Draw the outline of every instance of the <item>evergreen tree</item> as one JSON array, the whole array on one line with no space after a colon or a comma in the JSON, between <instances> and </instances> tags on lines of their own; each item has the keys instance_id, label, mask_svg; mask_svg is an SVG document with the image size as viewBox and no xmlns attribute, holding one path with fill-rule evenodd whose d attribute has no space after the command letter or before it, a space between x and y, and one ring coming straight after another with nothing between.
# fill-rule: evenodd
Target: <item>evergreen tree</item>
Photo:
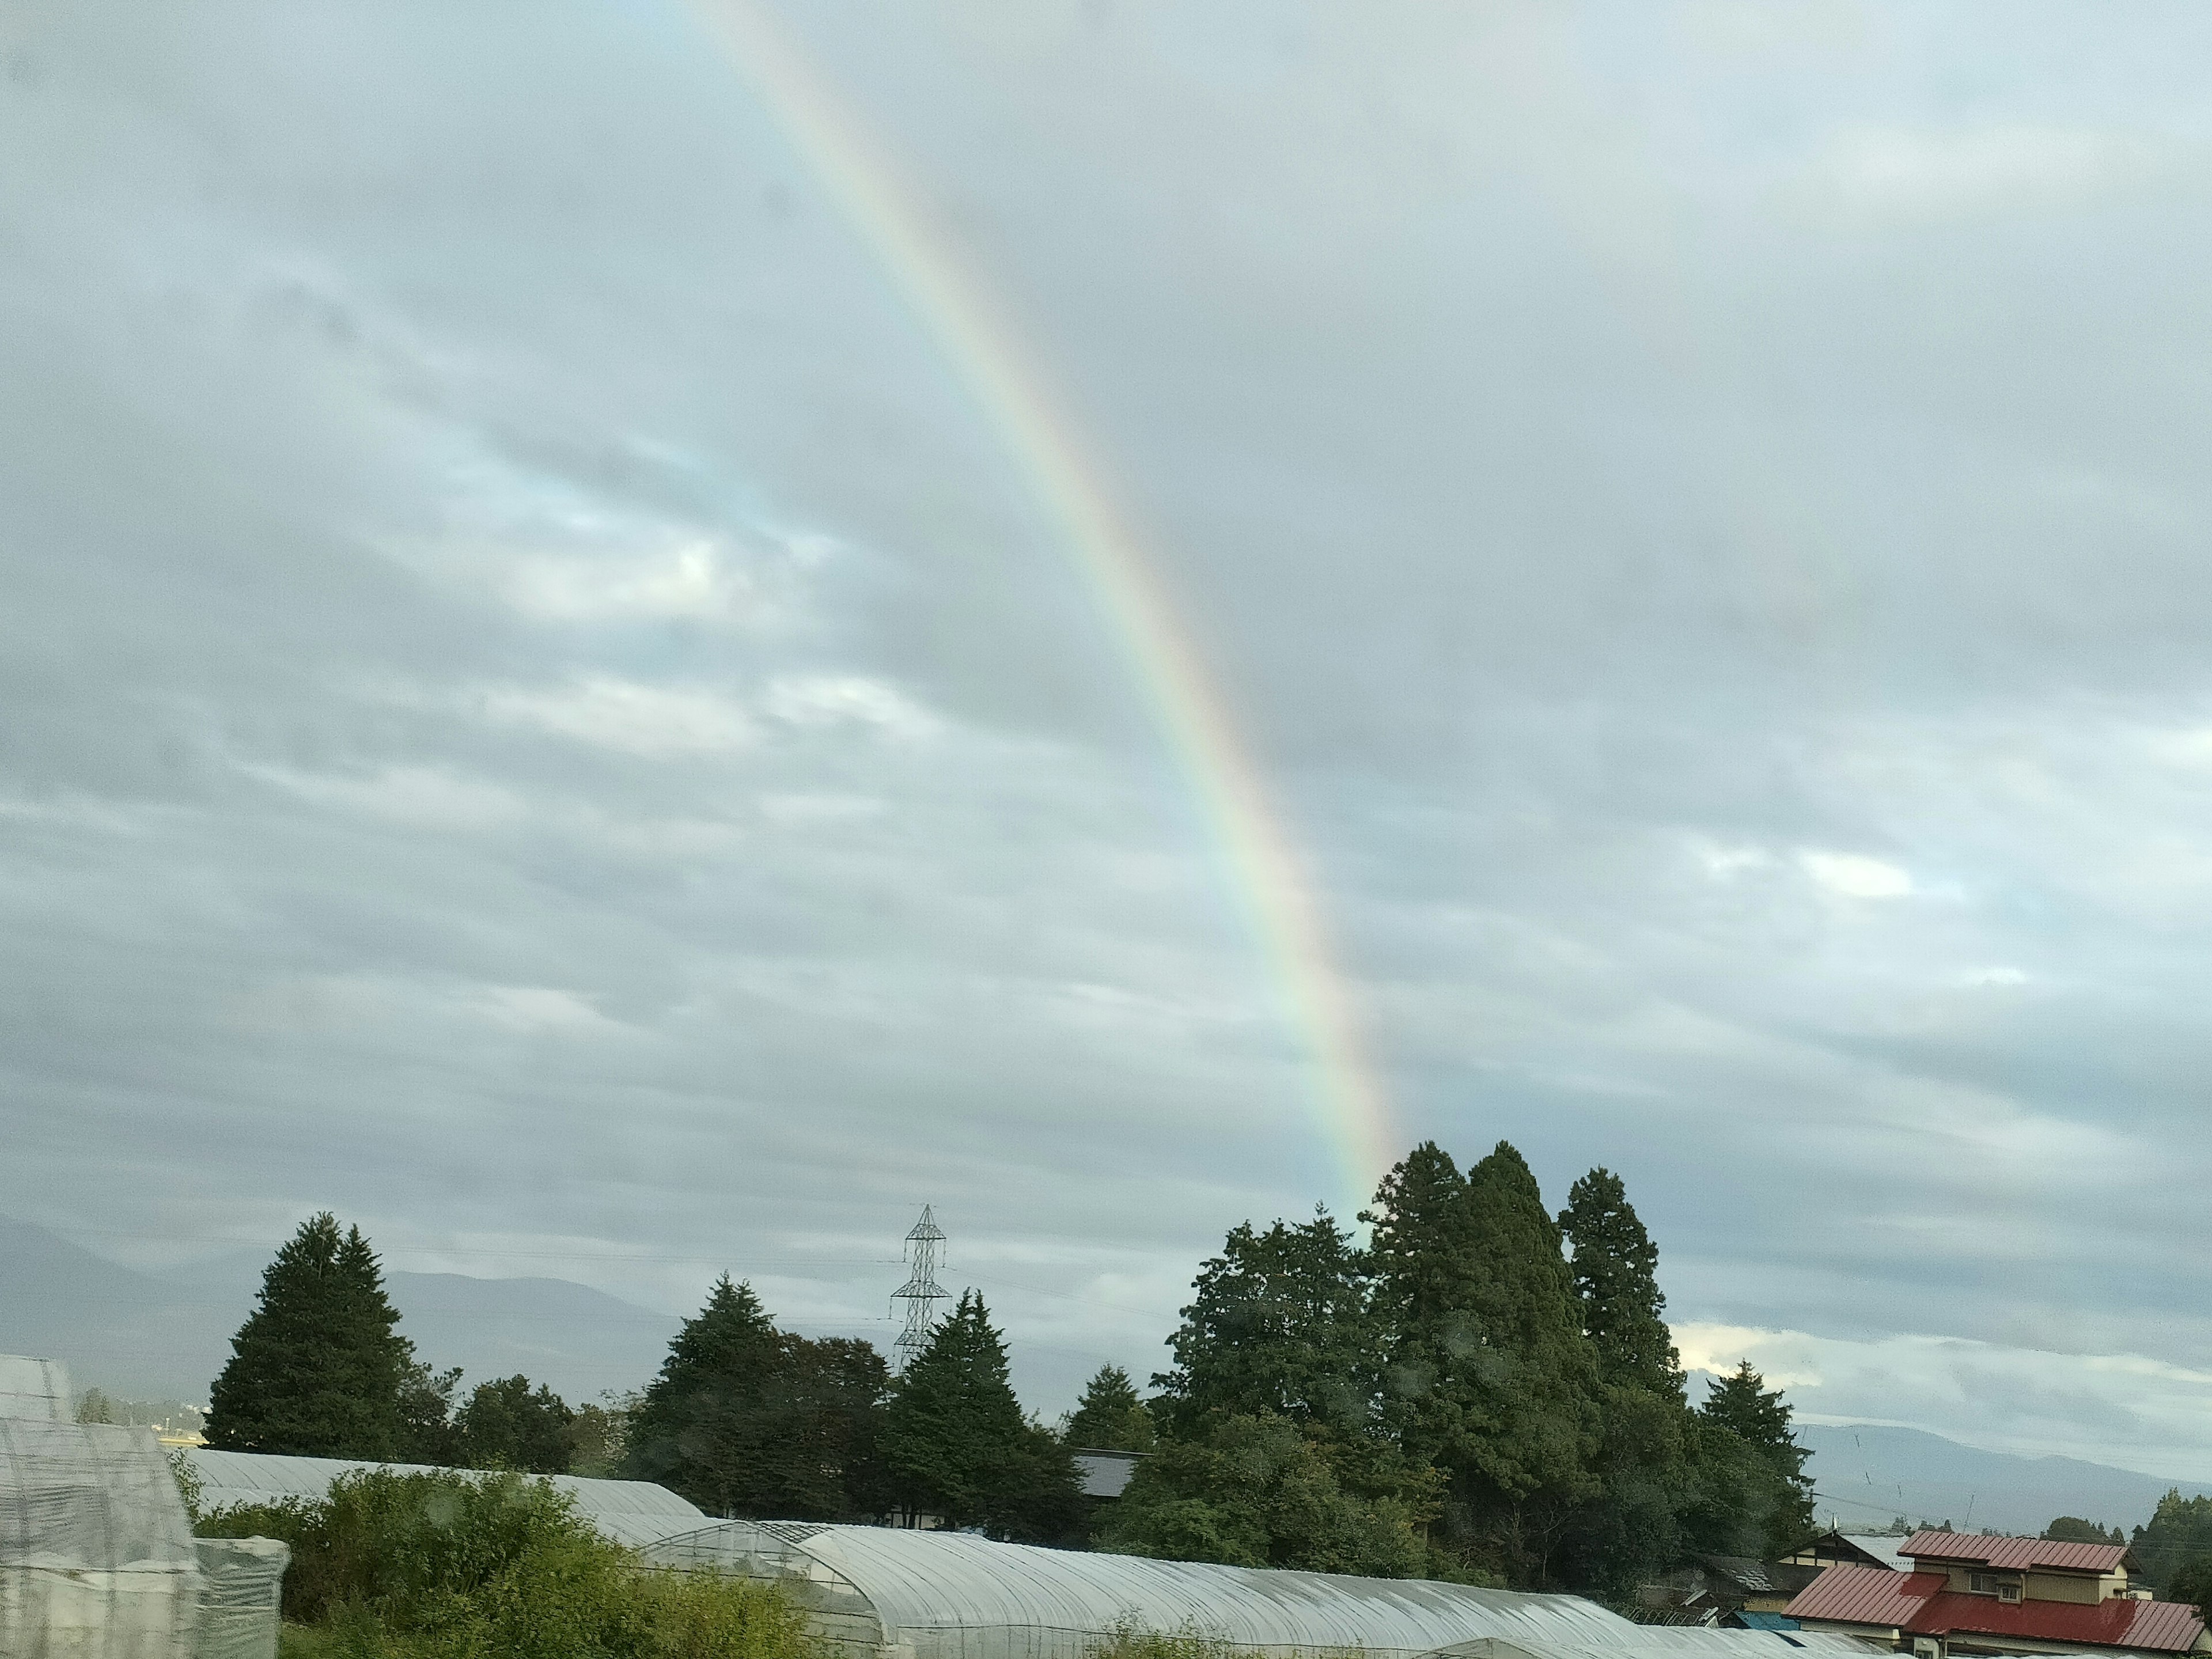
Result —
<instances>
[{"instance_id":1,"label":"evergreen tree","mask_svg":"<svg viewBox=\"0 0 2212 1659\"><path fill-rule=\"evenodd\" d=\"M1663 1316L1664 1299L1657 1283L1657 1252L1615 1174L1597 1168L1574 1184L1559 1223L1572 1250L1571 1267L1582 1322L1598 1372L1599 1442L1592 1469L1601 1487L1577 1510L1560 1553L1565 1577L1575 1585L1618 1596L1675 1563L1683 1547L1682 1514L1694 1502L1685 1380Z\"/></svg>"},{"instance_id":2,"label":"evergreen tree","mask_svg":"<svg viewBox=\"0 0 2212 1659\"><path fill-rule=\"evenodd\" d=\"M1176 1368L1152 1379L1162 1392L1154 1409L1175 1433L1196 1434L1212 1416L1274 1414L1357 1433L1367 1427L1376 1389L1376 1354L1362 1262L1350 1236L1322 1208L1310 1222L1292 1227L1279 1220L1263 1233L1243 1223L1229 1233L1222 1255L1205 1263L1194 1284L1195 1295L1170 1343Z\"/></svg>"},{"instance_id":3,"label":"evergreen tree","mask_svg":"<svg viewBox=\"0 0 2212 1659\"><path fill-rule=\"evenodd\" d=\"M464 1466L468 1461L453 1418L454 1396L463 1372L458 1366L440 1373L426 1362L411 1358L402 1378L399 1404L400 1429L396 1456L401 1462L447 1468Z\"/></svg>"},{"instance_id":4,"label":"evergreen tree","mask_svg":"<svg viewBox=\"0 0 2212 1659\"><path fill-rule=\"evenodd\" d=\"M266 1269L257 1306L233 1340L233 1355L213 1385L207 1435L211 1448L381 1461L394 1457L400 1435L399 1392L412 1350L394 1331L398 1316L386 1297L378 1260L356 1227L342 1231L327 1212L305 1223Z\"/></svg>"},{"instance_id":5,"label":"evergreen tree","mask_svg":"<svg viewBox=\"0 0 2212 1659\"><path fill-rule=\"evenodd\" d=\"M1553 1581L1552 1560L1578 1507L1599 1489L1588 1467L1597 1450L1596 1374L1558 1230L1522 1158L1504 1141L1462 1178L1449 1157L1431 1142L1418 1147L1384 1178L1371 1212L1376 1302L1389 1326L1391 1417L1408 1452L1433 1461L1448 1479L1446 1530L1471 1559L1492 1565L1516 1583L1540 1585Z\"/></svg>"},{"instance_id":6,"label":"evergreen tree","mask_svg":"<svg viewBox=\"0 0 2212 1659\"><path fill-rule=\"evenodd\" d=\"M1766 1390L1762 1377L1745 1358L1736 1371L1717 1380L1695 1413L1692 1460L1701 1494L1693 1506L1692 1542L1703 1550L1771 1559L1790 1553L1814 1531L1812 1486L1802 1468L1810 1454L1795 1441L1790 1411L1779 1389Z\"/></svg>"},{"instance_id":7,"label":"evergreen tree","mask_svg":"<svg viewBox=\"0 0 2212 1659\"><path fill-rule=\"evenodd\" d=\"M1025 1419L1010 1383L1006 1349L979 1295L969 1290L899 1380L886 1411L881 1434L882 1454L902 1504L910 1510L936 1514L953 1526L981 1526L996 1536L1048 1541L1073 1535L1080 1526L1081 1508L1073 1458L1048 1432Z\"/></svg>"},{"instance_id":8,"label":"evergreen tree","mask_svg":"<svg viewBox=\"0 0 2212 1659\"><path fill-rule=\"evenodd\" d=\"M1071 1449L1145 1452L1153 1449L1156 1437L1150 1413L1140 1401L1127 1372L1119 1366L1103 1365L1087 1383L1076 1410L1064 1423L1061 1441Z\"/></svg>"},{"instance_id":9,"label":"evergreen tree","mask_svg":"<svg viewBox=\"0 0 2212 1659\"><path fill-rule=\"evenodd\" d=\"M459 1414L454 1426L468 1467L541 1474L568 1473L572 1455L571 1434L576 1414L549 1388L540 1386L533 1392L526 1376L519 1375L479 1384Z\"/></svg>"},{"instance_id":10,"label":"evergreen tree","mask_svg":"<svg viewBox=\"0 0 2212 1659\"><path fill-rule=\"evenodd\" d=\"M2185 1498L2173 1488L2160 1500L2148 1522L2134 1528L2131 1547L2146 1580L2173 1599L2191 1599L2180 1594L2185 1576L2195 1589L2199 1575L2193 1571L2199 1563L2212 1559L2212 1496L2197 1495Z\"/></svg>"},{"instance_id":11,"label":"evergreen tree","mask_svg":"<svg viewBox=\"0 0 2212 1659\"><path fill-rule=\"evenodd\" d=\"M777 1330L747 1285L732 1283L726 1273L713 1288L702 1312L679 1329L659 1376L645 1392L626 1427L623 1466L630 1476L665 1484L710 1512L793 1519L846 1520L872 1518L888 1506L875 1451L877 1419L889 1378L880 1355L867 1343L842 1338L815 1342Z\"/></svg>"},{"instance_id":12,"label":"evergreen tree","mask_svg":"<svg viewBox=\"0 0 2212 1659\"><path fill-rule=\"evenodd\" d=\"M2118 1526L2108 1528L2081 1517L2070 1516L2056 1516L2040 1535L2047 1540L2126 1545L2127 1540Z\"/></svg>"},{"instance_id":13,"label":"evergreen tree","mask_svg":"<svg viewBox=\"0 0 2212 1659\"><path fill-rule=\"evenodd\" d=\"M1634 1383L1655 1391L1682 1395L1685 1377L1664 1317L1665 1299L1657 1285L1657 1249L1629 1202L1620 1177L1601 1168L1593 1170L1572 1187L1559 1224L1572 1249L1572 1274L1584 1332L1593 1346L1601 1373L1609 1382Z\"/></svg>"}]
</instances>

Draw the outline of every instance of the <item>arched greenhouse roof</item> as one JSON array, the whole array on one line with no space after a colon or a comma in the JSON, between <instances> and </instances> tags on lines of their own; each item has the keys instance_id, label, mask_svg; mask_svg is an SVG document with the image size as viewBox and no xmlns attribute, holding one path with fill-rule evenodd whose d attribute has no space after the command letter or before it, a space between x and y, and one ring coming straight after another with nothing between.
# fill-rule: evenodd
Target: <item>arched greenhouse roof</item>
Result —
<instances>
[{"instance_id":1,"label":"arched greenhouse roof","mask_svg":"<svg viewBox=\"0 0 2212 1659\"><path fill-rule=\"evenodd\" d=\"M319 1502L339 1474L379 1468L401 1474L441 1473L427 1466L392 1464L192 1448L185 1456L202 1483L198 1501L203 1510L276 1502L288 1497ZM636 1547L702 1526L708 1517L687 1500L653 1483L556 1475L527 1477L544 1480L574 1500L578 1515L611 1540Z\"/></svg>"},{"instance_id":2,"label":"arched greenhouse roof","mask_svg":"<svg viewBox=\"0 0 2212 1659\"><path fill-rule=\"evenodd\" d=\"M86 1424L0 1416L0 1655L132 1656L134 1659L181 1659L191 1650L200 1577L188 1518L171 1470L150 1429Z\"/></svg>"},{"instance_id":3,"label":"arched greenhouse roof","mask_svg":"<svg viewBox=\"0 0 2212 1659\"><path fill-rule=\"evenodd\" d=\"M724 1522L667 1539L645 1551L647 1559L670 1567L708 1569L791 1583L822 1633L854 1655L879 1649L901 1659L1079 1659L1121 1626L1198 1633L1258 1654L1312 1656L1358 1650L1371 1659L1406 1659L1488 1638L1501 1644L1493 1659L1671 1659L1671 1656L1782 1659L1794 1650L1782 1643L1731 1641L1749 1632L1649 1631L1578 1596L1518 1593L1433 1582L1242 1568L1006 1545L959 1533L744 1521Z\"/></svg>"}]
</instances>

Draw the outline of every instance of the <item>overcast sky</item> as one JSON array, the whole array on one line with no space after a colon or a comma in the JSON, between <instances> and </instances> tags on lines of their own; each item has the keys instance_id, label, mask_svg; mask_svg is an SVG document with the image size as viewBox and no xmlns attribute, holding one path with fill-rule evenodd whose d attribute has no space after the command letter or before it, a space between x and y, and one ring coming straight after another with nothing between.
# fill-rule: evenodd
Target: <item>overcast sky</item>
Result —
<instances>
[{"instance_id":1,"label":"overcast sky","mask_svg":"<svg viewBox=\"0 0 2212 1659\"><path fill-rule=\"evenodd\" d=\"M331 1206L409 1269L564 1276L678 1311L726 1264L797 1326L887 1335L898 1238L927 1200L1012 1336L1029 1403L1056 1412L1101 1359L1149 1372L1194 1268L1230 1225L1356 1199L1315 1109L1311 1071L1180 768L1049 514L942 337L708 27L712 0L218 6L12 0L0 15L0 1210L139 1266L265 1246ZM1654 1232L1686 1356L1763 1364L1806 1411L2212 1478L2206 926L2212 921L2212 562L2206 559L2211 17L2191 7L1528 6L784 2L789 40L887 155L1121 495L1298 848L1401 1130L1471 1159L1510 1138L1558 1202L1585 1168L1615 1168Z\"/></svg>"}]
</instances>

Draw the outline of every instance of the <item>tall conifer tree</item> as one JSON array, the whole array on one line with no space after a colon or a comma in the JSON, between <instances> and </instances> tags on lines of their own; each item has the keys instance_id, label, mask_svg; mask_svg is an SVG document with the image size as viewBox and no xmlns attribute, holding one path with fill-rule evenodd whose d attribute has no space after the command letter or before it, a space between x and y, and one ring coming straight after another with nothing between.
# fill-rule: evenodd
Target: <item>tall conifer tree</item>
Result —
<instances>
[{"instance_id":1,"label":"tall conifer tree","mask_svg":"<svg viewBox=\"0 0 2212 1659\"><path fill-rule=\"evenodd\" d=\"M883 1455L903 1503L910 1510L938 1515L954 1526L981 1525L995 1535L1048 1541L1070 1535L1079 1527L1081 1512L1073 1458L1047 1431L1026 1420L1010 1383L1006 1348L979 1294L967 1291L899 1380L888 1407L881 1436Z\"/></svg>"},{"instance_id":2,"label":"tall conifer tree","mask_svg":"<svg viewBox=\"0 0 2212 1659\"><path fill-rule=\"evenodd\" d=\"M1747 1358L1736 1371L1719 1378L1694 1414L1695 1455L1703 1501L1692 1522L1695 1541L1706 1549L1772 1559L1794 1548L1813 1531L1814 1503L1810 1481L1802 1470L1810 1453L1795 1441L1791 1410L1778 1389L1770 1390Z\"/></svg>"},{"instance_id":3,"label":"tall conifer tree","mask_svg":"<svg viewBox=\"0 0 2212 1659\"><path fill-rule=\"evenodd\" d=\"M378 1260L356 1226L342 1231L333 1215L325 1212L306 1222L267 1267L256 1307L233 1340L233 1355L213 1385L207 1435L211 1448L377 1461L393 1458L400 1438L400 1390L413 1351L394 1331L399 1316L386 1297Z\"/></svg>"},{"instance_id":4,"label":"tall conifer tree","mask_svg":"<svg viewBox=\"0 0 2212 1659\"><path fill-rule=\"evenodd\" d=\"M1103 1365L1086 1383L1076 1411L1066 1419L1061 1437L1064 1443L1072 1449L1146 1452L1152 1449L1157 1437L1149 1412L1140 1401L1132 1380L1123 1367Z\"/></svg>"},{"instance_id":5,"label":"tall conifer tree","mask_svg":"<svg viewBox=\"0 0 2212 1659\"><path fill-rule=\"evenodd\" d=\"M1448 1479L1446 1530L1469 1555L1526 1584L1548 1582L1550 1559L1571 1510L1595 1486L1587 1466L1595 1449L1595 1373L1558 1231L1524 1160L1504 1141L1462 1177L1443 1149L1424 1142L1385 1177L1370 1212L1376 1304L1390 1328L1389 1409L1407 1451L1434 1462Z\"/></svg>"},{"instance_id":6,"label":"tall conifer tree","mask_svg":"<svg viewBox=\"0 0 2212 1659\"><path fill-rule=\"evenodd\" d=\"M1675 1564L1683 1547L1682 1516L1696 1499L1688 1459L1692 1440L1684 1379L1664 1317L1664 1298L1657 1284L1657 1252L1616 1174L1597 1168L1575 1183L1559 1220L1572 1250L1573 1277L1583 1323L1599 1371L1601 1433L1593 1471L1603 1486L1578 1511L1561 1553L1577 1585L1621 1594Z\"/></svg>"},{"instance_id":7,"label":"tall conifer tree","mask_svg":"<svg viewBox=\"0 0 2212 1659\"><path fill-rule=\"evenodd\" d=\"M630 1476L662 1483L711 1512L794 1519L847 1520L873 1517L887 1505L875 1459L876 1420L889 1378L881 1355L865 1341L841 1339L814 1341L778 1330L750 1287L724 1275L713 1288L700 1314L683 1326L629 1427L623 1464Z\"/></svg>"},{"instance_id":8,"label":"tall conifer tree","mask_svg":"<svg viewBox=\"0 0 2212 1659\"><path fill-rule=\"evenodd\" d=\"M1601 1370L1608 1382L1633 1382L1657 1392L1681 1395L1685 1380L1664 1316L1665 1299L1657 1284L1657 1249L1630 1202L1620 1176L1601 1167L1591 1170L1573 1185L1559 1224L1572 1248L1572 1273L1584 1331L1591 1341Z\"/></svg>"}]
</instances>

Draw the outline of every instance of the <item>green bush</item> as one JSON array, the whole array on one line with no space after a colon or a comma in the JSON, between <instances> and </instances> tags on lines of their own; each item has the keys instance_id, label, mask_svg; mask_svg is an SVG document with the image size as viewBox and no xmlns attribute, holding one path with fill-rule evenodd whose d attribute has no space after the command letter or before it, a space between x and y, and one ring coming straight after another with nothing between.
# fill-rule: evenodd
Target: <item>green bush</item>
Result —
<instances>
[{"instance_id":1,"label":"green bush","mask_svg":"<svg viewBox=\"0 0 2212 1659\"><path fill-rule=\"evenodd\" d=\"M295 1553L283 1589L287 1632L286 1655L314 1659L817 1659L800 1612L779 1588L747 1580L653 1571L592 1529L550 1484L518 1476L368 1470L339 1477L323 1503L293 1501L219 1511L199 1522L203 1536L276 1536Z\"/></svg>"}]
</instances>

